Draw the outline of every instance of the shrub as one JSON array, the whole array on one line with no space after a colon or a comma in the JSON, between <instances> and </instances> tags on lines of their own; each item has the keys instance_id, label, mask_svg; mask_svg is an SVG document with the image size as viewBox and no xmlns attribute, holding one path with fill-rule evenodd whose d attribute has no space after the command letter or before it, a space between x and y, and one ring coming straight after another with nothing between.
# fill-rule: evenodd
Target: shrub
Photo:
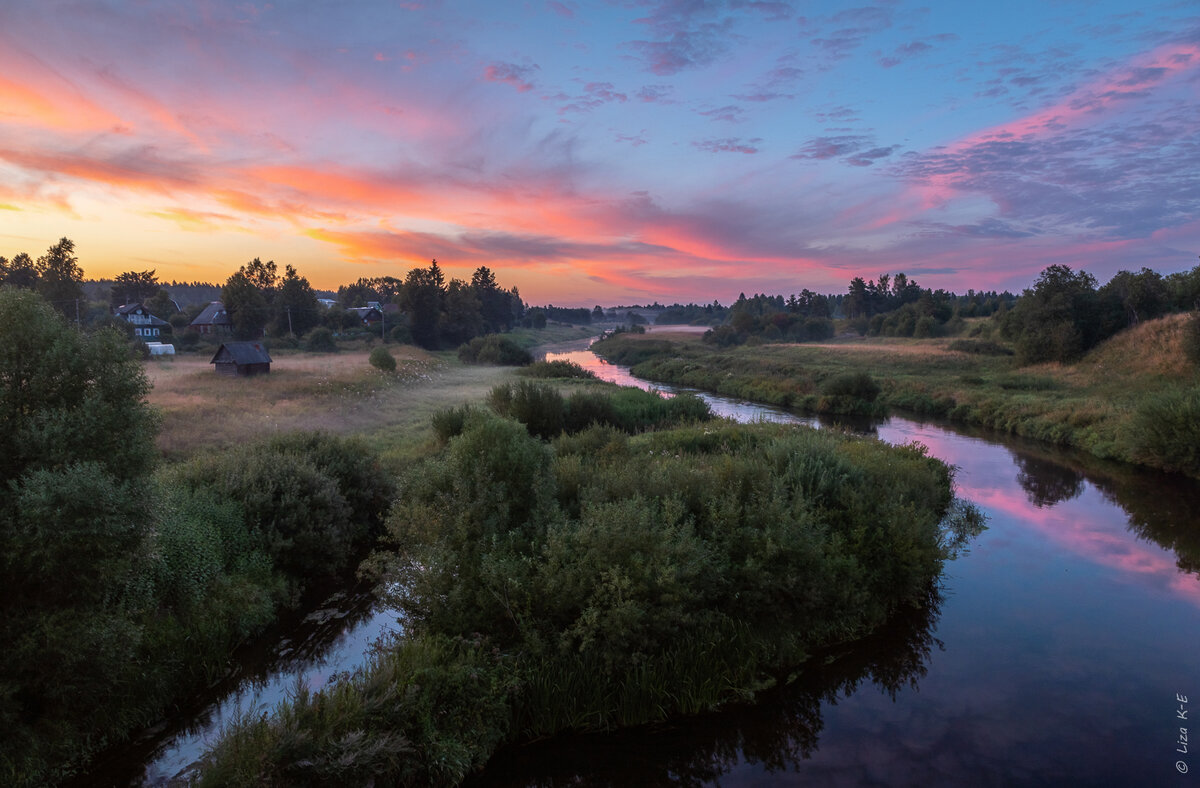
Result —
<instances>
[{"instance_id":1,"label":"shrub","mask_svg":"<svg viewBox=\"0 0 1200 788\"><path fill-rule=\"evenodd\" d=\"M937 324L932 316L925 315L921 317L916 321L912 334L913 338L929 338L937 335Z\"/></svg>"},{"instance_id":2,"label":"shrub","mask_svg":"<svg viewBox=\"0 0 1200 788\"><path fill-rule=\"evenodd\" d=\"M564 403L560 393L548 386L528 381L521 381L515 384L507 384L495 387L490 393L488 399L489 405L500 415L512 418L526 426L530 434L547 439L555 437L564 429Z\"/></svg>"},{"instance_id":3,"label":"shrub","mask_svg":"<svg viewBox=\"0 0 1200 788\"><path fill-rule=\"evenodd\" d=\"M593 373L574 362L562 360L546 361L536 361L528 366L518 370L517 374L527 377L545 378L596 379Z\"/></svg>"},{"instance_id":4,"label":"shrub","mask_svg":"<svg viewBox=\"0 0 1200 788\"><path fill-rule=\"evenodd\" d=\"M462 405L455 407L441 409L435 412L432 418L432 426L440 442L445 443L451 438L461 434L470 415L476 411L471 405Z\"/></svg>"},{"instance_id":5,"label":"shrub","mask_svg":"<svg viewBox=\"0 0 1200 788\"><path fill-rule=\"evenodd\" d=\"M465 363L471 363L513 366L522 366L530 364L533 360L531 355L509 338L494 334L475 338L460 347L458 351L459 359Z\"/></svg>"},{"instance_id":6,"label":"shrub","mask_svg":"<svg viewBox=\"0 0 1200 788\"><path fill-rule=\"evenodd\" d=\"M389 335L392 340L398 343L407 344L413 344L414 342L410 328L406 325L397 325L389 331Z\"/></svg>"},{"instance_id":7,"label":"shrub","mask_svg":"<svg viewBox=\"0 0 1200 788\"><path fill-rule=\"evenodd\" d=\"M396 369L396 360L385 346L380 346L373 349L369 355L369 361L370 365L384 372L394 372Z\"/></svg>"},{"instance_id":8,"label":"shrub","mask_svg":"<svg viewBox=\"0 0 1200 788\"><path fill-rule=\"evenodd\" d=\"M331 330L324 327L317 327L308 334L305 340L305 350L309 352L319 353L334 352L338 352L338 348Z\"/></svg>"},{"instance_id":9,"label":"shrub","mask_svg":"<svg viewBox=\"0 0 1200 788\"><path fill-rule=\"evenodd\" d=\"M1015 352L1009 348L994 341L977 339L957 339L948 344L947 349L953 351L992 356L1012 356Z\"/></svg>"},{"instance_id":10,"label":"shrub","mask_svg":"<svg viewBox=\"0 0 1200 788\"><path fill-rule=\"evenodd\" d=\"M1200 309L1193 312L1183 325L1183 349L1186 357L1195 365L1200 367Z\"/></svg>"},{"instance_id":11,"label":"shrub","mask_svg":"<svg viewBox=\"0 0 1200 788\"><path fill-rule=\"evenodd\" d=\"M831 397L847 397L864 401L869 403L875 401L881 391L879 385L868 373L862 372L840 374L827 380L822 388L822 393Z\"/></svg>"},{"instance_id":12,"label":"shrub","mask_svg":"<svg viewBox=\"0 0 1200 788\"><path fill-rule=\"evenodd\" d=\"M1200 388L1193 387L1170 390L1148 397L1139 408L1132 422L1129 434L1134 456L1143 462L1169 470L1179 471L1194 476L1200 476Z\"/></svg>"}]
</instances>

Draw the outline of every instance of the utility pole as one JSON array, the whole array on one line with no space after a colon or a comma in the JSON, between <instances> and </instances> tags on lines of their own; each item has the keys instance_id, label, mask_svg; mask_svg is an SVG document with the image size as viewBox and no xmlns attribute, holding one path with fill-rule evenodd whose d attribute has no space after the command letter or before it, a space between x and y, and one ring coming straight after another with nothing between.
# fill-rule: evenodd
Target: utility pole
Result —
<instances>
[{"instance_id":1,"label":"utility pole","mask_svg":"<svg viewBox=\"0 0 1200 788\"><path fill-rule=\"evenodd\" d=\"M289 326L289 333L294 339L294 332L292 326L292 319L290 305L284 306L288 316Z\"/></svg>"}]
</instances>

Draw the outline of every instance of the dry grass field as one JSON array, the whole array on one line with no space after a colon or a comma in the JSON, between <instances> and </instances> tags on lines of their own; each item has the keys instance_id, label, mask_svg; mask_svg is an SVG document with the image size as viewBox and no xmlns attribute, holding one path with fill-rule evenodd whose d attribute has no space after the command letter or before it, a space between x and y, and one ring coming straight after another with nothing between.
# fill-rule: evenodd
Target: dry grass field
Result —
<instances>
[{"instance_id":1,"label":"dry grass field","mask_svg":"<svg viewBox=\"0 0 1200 788\"><path fill-rule=\"evenodd\" d=\"M511 368L461 365L449 354L433 354L411 346L391 346L398 365L395 373L384 373L369 366L366 351L325 354L275 354L271 374L245 378L233 378L216 374L207 355L146 362L146 369L153 386L148 399L163 417L157 445L166 456L178 459L209 449L219 449L278 432L309 430L361 435L388 457L398 461L410 455L431 436L430 417L439 408L482 399L493 386L511 377Z\"/></svg>"}]
</instances>

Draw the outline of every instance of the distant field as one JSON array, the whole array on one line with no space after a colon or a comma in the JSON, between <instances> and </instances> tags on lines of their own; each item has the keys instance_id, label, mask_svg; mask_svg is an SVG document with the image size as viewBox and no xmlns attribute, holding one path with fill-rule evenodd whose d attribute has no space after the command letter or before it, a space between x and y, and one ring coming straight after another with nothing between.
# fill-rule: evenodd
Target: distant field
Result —
<instances>
[{"instance_id":1,"label":"distant field","mask_svg":"<svg viewBox=\"0 0 1200 788\"><path fill-rule=\"evenodd\" d=\"M181 458L206 449L221 448L280 431L322 430L338 434L360 434L399 460L430 436L429 417L439 408L481 399L493 386L513 375L510 368L461 365L448 354L432 354L412 346L398 345L390 348L398 363L395 374L385 374L369 366L366 351L325 354L276 354L270 375L234 379L215 373L208 356L149 361L145 366L153 387L148 400L163 414L157 445L166 456Z\"/></svg>"}]
</instances>

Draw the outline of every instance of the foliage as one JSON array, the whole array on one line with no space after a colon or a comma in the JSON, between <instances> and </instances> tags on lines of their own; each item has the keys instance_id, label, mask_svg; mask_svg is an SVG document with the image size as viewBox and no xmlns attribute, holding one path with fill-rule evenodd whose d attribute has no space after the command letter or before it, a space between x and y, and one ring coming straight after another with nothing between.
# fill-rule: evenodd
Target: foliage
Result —
<instances>
[{"instance_id":1,"label":"foliage","mask_svg":"<svg viewBox=\"0 0 1200 788\"><path fill-rule=\"evenodd\" d=\"M36 263L37 281L37 291L54 307L65 314L71 315L76 314L78 302L83 296L82 284L83 272L79 266L75 251L74 242L64 237L48 249L46 254L38 258Z\"/></svg>"},{"instance_id":2,"label":"foliage","mask_svg":"<svg viewBox=\"0 0 1200 788\"><path fill-rule=\"evenodd\" d=\"M334 338L333 332L324 326L315 328L306 335L304 348L307 352L322 353L338 352L339 349Z\"/></svg>"},{"instance_id":3,"label":"foliage","mask_svg":"<svg viewBox=\"0 0 1200 788\"><path fill-rule=\"evenodd\" d=\"M554 451L510 421L476 412L438 455L409 470L388 527L396 555L378 557L406 622L406 634L367 668L315 695L302 691L272 719L248 719L238 724L208 759L201 784L242 785L338 780L437 785L459 780L503 742L552 734L568 728L599 729L644 723L746 699L824 644L843 642L877 627L893 609L926 601L930 580L962 533L940 524L951 503L949 470L916 447L896 447L774 425L703 425L627 438L603 427L556 440Z\"/></svg>"},{"instance_id":4,"label":"foliage","mask_svg":"<svg viewBox=\"0 0 1200 788\"><path fill-rule=\"evenodd\" d=\"M959 339L951 342L947 345L947 349L953 351L992 356L1011 356L1015 354L1013 350L999 343L988 340L970 339Z\"/></svg>"},{"instance_id":5,"label":"foliage","mask_svg":"<svg viewBox=\"0 0 1200 788\"><path fill-rule=\"evenodd\" d=\"M468 420L476 409L468 404L459 406L441 409L435 412L432 417L432 424L434 431L440 442L444 444L451 438L461 434Z\"/></svg>"},{"instance_id":6,"label":"foliage","mask_svg":"<svg viewBox=\"0 0 1200 788\"><path fill-rule=\"evenodd\" d=\"M221 300L233 324L233 333L236 339L248 340L261 338L272 316L272 305L278 280L276 264L272 260L264 264L259 258L255 258L228 278L222 289Z\"/></svg>"},{"instance_id":7,"label":"foliage","mask_svg":"<svg viewBox=\"0 0 1200 788\"><path fill-rule=\"evenodd\" d=\"M475 338L458 348L458 358L465 363L491 364L513 366L522 366L532 363L532 355L507 337L496 335L489 335Z\"/></svg>"},{"instance_id":8,"label":"foliage","mask_svg":"<svg viewBox=\"0 0 1200 788\"><path fill-rule=\"evenodd\" d=\"M277 438L260 445L236 449L224 454L200 457L180 470L179 482L192 488L209 488L224 498L239 501L244 513L246 527L255 540L255 546L264 550L278 568L299 582L331 573L344 566L355 547L371 536L391 493L391 484L361 444L324 435L304 433Z\"/></svg>"},{"instance_id":9,"label":"foliage","mask_svg":"<svg viewBox=\"0 0 1200 788\"><path fill-rule=\"evenodd\" d=\"M154 270L139 272L130 271L122 273L116 276L111 287L109 302L110 306L115 308L124 305L147 301L161 291Z\"/></svg>"},{"instance_id":10,"label":"foliage","mask_svg":"<svg viewBox=\"0 0 1200 788\"><path fill-rule=\"evenodd\" d=\"M496 386L489 394L488 403L496 413L516 420L525 425L531 434L546 439L555 438L560 432L575 433L594 425L608 426L630 433L677 424L704 421L712 418L711 411L703 400L692 394L680 394L668 399L655 393L627 387L573 392L566 400L553 387L528 381Z\"/></svg>"},{"instance_id":11,"label":"foliage","mask_svg":"<svg viewBox=\"0 0 1200 788\"><path fill-rule=\"evenodd\" d=\"M535 362L518 370L517 374L525 377L544 378L596 379L596 377L592 372L573 362L562 360L544 361Z\"/></svg>"},{"instance_id":12,"label":"foliage","mask_svg":"<svg viewBox=\"0 0 1200 788\"><path fill-rule=\"evenodd\" d=\"M378 346L371 351L369 355L368 360L371 366L385 372L394 372L397 366L395 358L387 348L383 346Z\"/></svg>"},{"instance_id":13,"label":"foliage","mask_svg":"<svg viewBox=\"0 0 1200 788\"><path fill-rule=\"evenodd\" d=\"M1200 309L1191 313L1184 324L1183 347L1186 358L1200 368Z\"/></svg>"},{"instance_id":14,"label":"foliage","mask_svg":"<svg viewBox=\"0 0 1200 788\"><path fill-rule=\"evenodd\" d=\"M284 274L274 291L271 305L273 314L271 325L272 334L279 336L289 334L293 336L303 336L320 323L320 309L315 292L306 278L300 276L292 265L286 265Z\"/></svg>"},{"instance_id":15,"label":"foliage","mask_svg":"<svg viewBox=\"0 0 1200 788\"><path fill-rule=\"evenodd\" d=\"M1164 391L1146 399L1139 407L1130 428L1130 437L1136 456L1141 460L1162 468L1200 476L1200 388L1193 385Z\"/></svg>"},{"instance_id":16,"label":"foliage","mask_svg":"<svg viewBox=\"0 0 1200 788\"><path fill-rule=\"evenodd\" d=\"M853 372L839 375L827 380L821 390L826 396L855 398L867 402L874 402L880 393L880 387L870 374L863 372Z\"/></svg>"}]
</instances>

